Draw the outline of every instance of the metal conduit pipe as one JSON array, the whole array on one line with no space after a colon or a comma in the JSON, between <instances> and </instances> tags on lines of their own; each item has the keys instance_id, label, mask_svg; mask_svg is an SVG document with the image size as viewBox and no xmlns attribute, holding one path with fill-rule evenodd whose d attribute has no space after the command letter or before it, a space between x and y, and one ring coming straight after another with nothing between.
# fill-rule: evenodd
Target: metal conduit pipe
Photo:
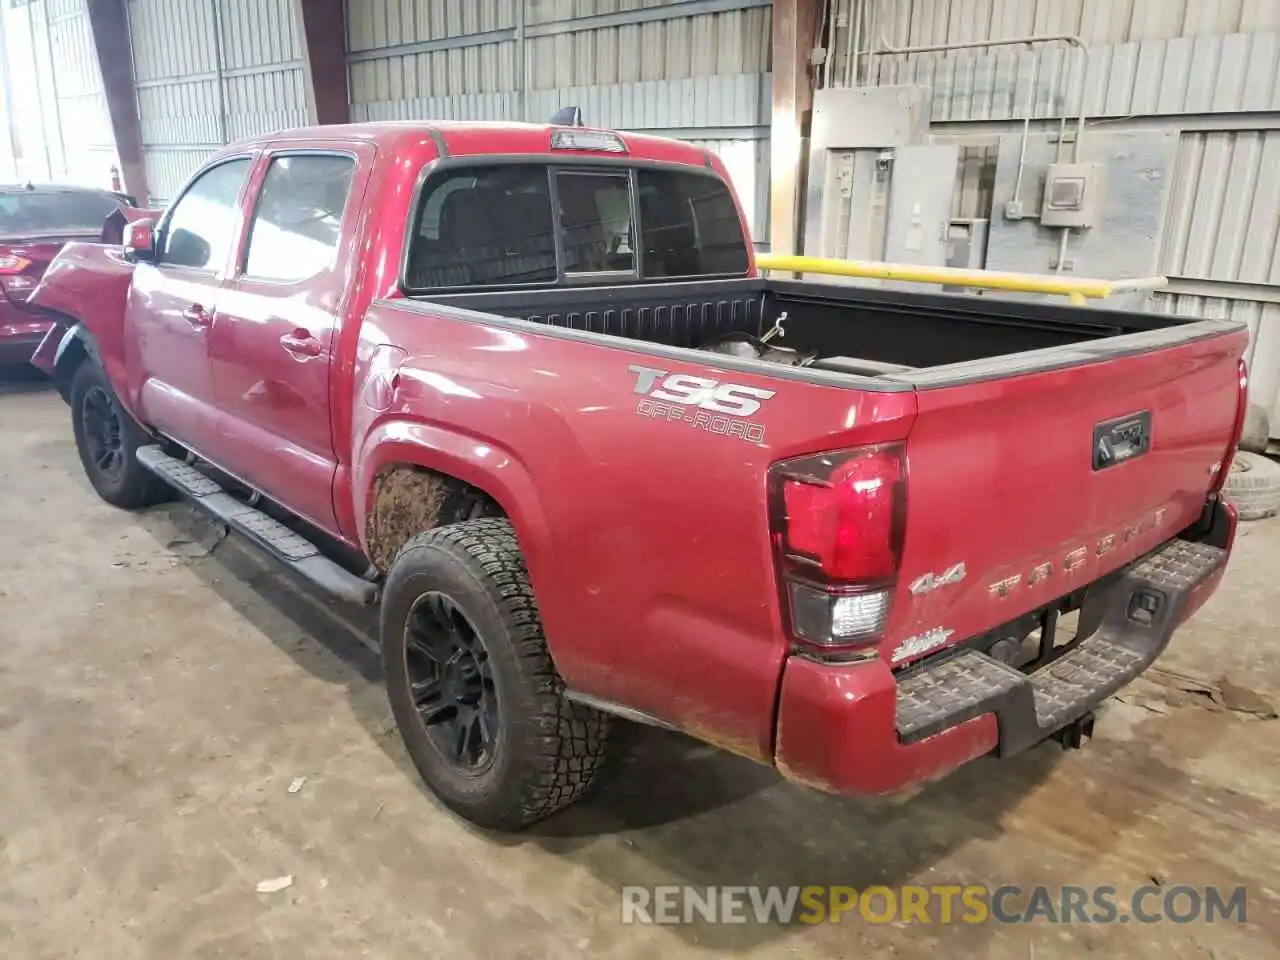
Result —
<instances>
[{"instance_id":1,"label":"metal conduit pipe","mask_svg":"<svg viewBox=\"0 0 1280 960\"><path fill-rule=\"evenodd\" d=\"M852 87L857 86L857 48L861 41L861 26L863 14L865 10L865 0L847 0L847 8L845 72L845 86Z\"/></svg>"},{"instance_id":2,"label":"metal conduit pipe","mask_svg":"<svg viewBox=\"0 0 1280 960\"><path fill-rule=\"evenodd\" d=\"M833 52L836 21L837 17L834 8L830 7L831 0L823 0L820 16L818 22L818 36L816 46L825 47L826 52L822 66L822 89L830 88L833 74ZM826 30L826 43L823 43L823 30Z\"/></svg>"},{"instance_id":3,"label":"metal conduit pipe","mask_svg":"<svg viewBox=\"0 0 1280 960\"><path fill-rule=\"evenodd\" d=\"M1073 157L1073 162L1079 162L1081 154L1086 122L1085 96L1088 46L1079 36L1066 34L1043 34L995 40L967 41L906 47L894 47L882 33L880 40L881 50L868 52L902 55L1004 46L1031 46L1042 43L1063 42L1073 46L1084 52L1085 63L1081 65L1079 87L1079 111ZM1024 120L1017 175L1013 198L1020 201L1020 196L1031 118L1035 102L1035 87L1038 77L1037 69L1033 69L1032 86L1028 96L1028 109ZM1065 259L1071 228L1062 228L1054 273L1061 274L1065 267ZM1066 121L1064 116L1056 156L1060 162Z\"/></svg>"},{"instance_id":4,"label":"metal conduit pipe","mask_svg":"<svg viewBox=\"0 0 1280 960\"><path fill-rule=\"evenodd\" d=\"M1014 38L956 42L905 47L893 47L882 33L880 40L880 49L867 51L870 55L879 54L902 55L1004 46L1033 45L1054 42L1065 42L1083 51L1088 55L1088 46L1078 35L1060 34L1032 35ZM1078 161L1086 120L1084 99L1085 91L1085 71L1082 67L1080 81L1080 110L1077 120L1077 133L1074 157Z\"/></svg>"}]
</instances>

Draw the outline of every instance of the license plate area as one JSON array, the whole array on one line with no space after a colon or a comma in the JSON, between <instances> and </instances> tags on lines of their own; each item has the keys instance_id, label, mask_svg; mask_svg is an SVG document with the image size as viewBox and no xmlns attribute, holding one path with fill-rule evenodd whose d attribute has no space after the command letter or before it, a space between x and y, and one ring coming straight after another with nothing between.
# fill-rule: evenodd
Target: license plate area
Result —
<instances>
[{"instance_id":1,"label":"license plate area","mask_svg":"<svg viewBox=\"0 0 1280 960\"><path fill-rule=\"evenodd\" d=\"M1128 416L1105 421L1096 425L1093 432L1092 453L1092 470L1097 471L1113 467L1146 454L1151 446L1151 411L1142 411Z\"/></svg>"}]
</instances>

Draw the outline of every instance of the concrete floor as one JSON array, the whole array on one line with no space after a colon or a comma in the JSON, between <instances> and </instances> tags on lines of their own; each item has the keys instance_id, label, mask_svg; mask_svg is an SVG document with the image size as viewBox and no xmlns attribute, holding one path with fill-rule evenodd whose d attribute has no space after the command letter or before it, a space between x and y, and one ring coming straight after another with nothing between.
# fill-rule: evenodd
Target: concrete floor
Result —
<instances>
[{"instance_id":1,"label":"concrete floor","mask_svg":"<svg viewBox=\"0 0 1280 960\"><path fill-rule=\"evenodd\" d=\"M1050 744L1009 762L983 761L907 800L867 803L821 796L780 781L771 771L665 733L638 729L597 797L520 838L482 835L447 815L418 785L392 725L366 637L371 618L321 601L233 538L216 544L186 506L128 515L98 502L82 476L63 403L51 392L19 386L0 394L0 674L0 956L8 958L425 958L746 956L750 957L1078 957L1275 957L1280 946L1280 721L1258 719L1233 689L1223 705L1219 677L1280 701L1280 521L1246 525L1225 587L1176 641L1157 671L1110 705L1087 749L1066 754ZM941 926L868 924L850 915L839 925L622 926L619 891L624 884L1112 884L1124 893L1153 882L1248 887L1248 924ZM256 893L258 881L287 874L293 885L274 893Z\"/></svg>"}]
</instances>

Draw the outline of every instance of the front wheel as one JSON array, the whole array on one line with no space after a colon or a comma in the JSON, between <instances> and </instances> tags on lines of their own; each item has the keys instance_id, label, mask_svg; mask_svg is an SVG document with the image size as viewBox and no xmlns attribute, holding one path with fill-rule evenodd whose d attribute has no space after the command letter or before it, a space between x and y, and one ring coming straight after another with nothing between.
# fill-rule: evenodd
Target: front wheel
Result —
<instances>
[{"instance_id":1,"label":"front wheel","mask_svg":"<svg viewBox=\"0 0 1280 960\"><path fill-rule=\"evenodd\" d=\"M454 812L481 827L517 830L555 813L582 796L603 762L609 717L569 700L548 651L527 573L512 527L503 519L483 518L441 527L411 538L398 554L384 586L381 616L381 649L390 704L407 751L428 787Z\"/></svg>"},{"instance_id":2,"label":"front wheel","mask_svg":"<svg viewBox=\"0 0 1280 960\"><path fill-rule=\"evenodd\" d=\"M122 509L138 509L171 499L172 491L164 482L148 471L137 461L136 454L139 447L153 442L142 428L121 405L102 368L92 360L85 360L73 375L69 392L75 442L85 472L92 486L103 500Z\"/></svg>"}]
</instances>

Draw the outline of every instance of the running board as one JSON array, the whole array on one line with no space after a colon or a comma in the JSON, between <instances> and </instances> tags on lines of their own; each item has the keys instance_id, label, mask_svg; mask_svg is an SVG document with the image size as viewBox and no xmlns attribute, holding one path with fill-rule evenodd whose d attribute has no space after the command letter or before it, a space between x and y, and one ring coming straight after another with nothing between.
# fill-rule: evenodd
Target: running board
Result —
<instances>
[{"instance_id":1,"label":"running board","mask_svg":"<svg viewBox=\"0 0 1280 960\"><path fill-rule=\"evenodd\" d=\"M165 481L206 511L249 539L302 577L338 599L364 605L372 605L378 601L378 585L355 575L323 555L317 546L267 514L235 498L214 480L194 467L165 453L157 444L138 448L136 455L138 462L146 469Z\"/></svg>"}]
</instances>

